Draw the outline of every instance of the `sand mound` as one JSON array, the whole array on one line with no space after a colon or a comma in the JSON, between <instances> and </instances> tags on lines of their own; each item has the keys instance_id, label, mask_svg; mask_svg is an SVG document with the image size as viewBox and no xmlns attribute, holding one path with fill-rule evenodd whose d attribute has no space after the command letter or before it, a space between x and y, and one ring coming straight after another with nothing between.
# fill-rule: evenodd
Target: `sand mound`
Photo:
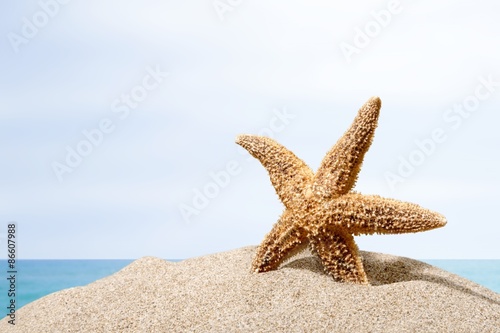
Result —
<instances>
[{"instance_id":1,"label":"sand mound","mask_svg":"<svg viewBox=\"0 0 500 333\"><path fill-rule=\"evenodd\" d=\"M0 331L5 332L251 332L489 332L500 332L500 295L465 279L418 261L405 258L366 252L361 253L370 282L374 286L361 286L338 283L324 273L318 261L306 253L290 261L279 270L267 273L253 274L249 270L255 247L245 247L240 249L174 263L151 257L139 259L115 274L85 286L60 291L33 302L18 310L15 329L4 318L0 323Z\"/></svg>"}]
</instances>

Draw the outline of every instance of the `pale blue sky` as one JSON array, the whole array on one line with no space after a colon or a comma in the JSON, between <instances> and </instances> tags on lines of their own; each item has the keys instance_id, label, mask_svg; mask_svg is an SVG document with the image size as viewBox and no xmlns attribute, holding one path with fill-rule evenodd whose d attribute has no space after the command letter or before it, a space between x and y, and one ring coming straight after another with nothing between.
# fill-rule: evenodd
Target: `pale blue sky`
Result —
<instances>
[{"instance_id":1,"label":"pale blue sky","mask_svg":"<svg viewBox=\"0 0 500 333\"><path fill-rule=\"evenodd\" d=\"M239 133L270 133L316 170L326 152L348 127L360 106L373 94L381 97L383 106L374 142L366 158L355 190L416 203L446 215L447 227L419 234L361 236L356 239L360 249L420 258L500 258L500 222L497 216L500 160L498 156L500 89L499 5L494 1L363 1L353 4L337 1L116 1L3 1L0 8L0 216L0 236L5 236L8 221L18 222L18 254L23 258L136 258L147 255L169 258L184 258L259 244L283 210L264 168L239 149L234 140ZM198 191L207 192L210 198L201 199ZM84 157L67 156L79 151Z\"/></svg>"}]
</instances>

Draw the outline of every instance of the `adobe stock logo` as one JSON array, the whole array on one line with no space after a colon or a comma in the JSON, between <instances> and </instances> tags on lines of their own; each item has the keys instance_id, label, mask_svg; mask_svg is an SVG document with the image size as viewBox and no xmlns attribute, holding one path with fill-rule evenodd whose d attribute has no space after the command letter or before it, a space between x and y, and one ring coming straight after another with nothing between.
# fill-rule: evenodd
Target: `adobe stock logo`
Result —
<instances>
[{"instance_id":1,"label":"adobe stock logo","mask_svg":"<svg viewBox=\"0 0 500 333\"><path fill-rule=\"evenodd\" d=\"M352 44L344 41L342 41L339 45L341 51L348 64L352 62L352 55L358 54L370 44L372 40L379 36L382 30L387 27L391 23L393 16L401 13L403 9L398 0L391 0L387 5L387 9L382 9L378 11L371 11L370 14L373 19L367 22L362 29L357 26L354 28L355 34L353 38Z\"/></svg>"},{"instance_id":2,"label":"adobe stock logo","mask_svg":"<svg viewBox=\"0 0 500 333\"><path fill-rule=\"evenodd\" d=\"M146 66L146 74L143 78L140 84L135 85L128 93L123 93L111 103L111 112L117 113L118 121L105 117L99 120L96 127L89 130L85 128L81 133L84 138L77 142L74 148L69 145L66 146L66 156L63 162L53 161L51 165L54 173L60 182L63 182L63 175L70 174L83 163L84 159L90 155L94 150L102 144L106 136L114 131L118 122L126 119L131 115L131 110L135 109L148 97L149 93L158 88L168 75L168 72L163 72L157 64L156 67Z\"/></svg>"},{"instance_id":3,"label":"adobe stock logo","mask_svg":"<svg viewBox=\"0 0 500 333\"><path fill-rule=\"evenodd\" d=\"M387 171L384 175L387 185L394 191L397 185L403 183L414 174L418 167L424 164L438 149L439 145L443 144L448 139L450 130L456 131L462 126L463 122L476 112L479 108L482 102L492 97L500 86L500 82L493 80L492 75L490 75L486 78L481 75L478 79L479 83L476 86L473 93L465 97L460 103L456 103L445 111L442 116L444 122L449 126L448 130L444 127L437 127L432 130L429 137L421 139L413 140L416 148L404 155L399 155L398 160L398 165L395 172Z\"/></svg>"},{"instance_id":4,"label":"adobe stock logo","mask_svg":"<svg viewBox=\"0 0 500 333\"><path fill-rule=\"evenodd\" d=\"M212 2L214 9L219 17L220 20L223 21L225 20L226 13L231 12L232 12L244 1L242 0L216 0Z\"/></svg>"},{"instance_id":5,"label":"adobe stock logo","mask_svg":"<svg viewBox=\"0 0 500 333\"><path fill-rule=\"evenodd\" d=\"M178 206L180 214L185 223L189 224L193 218L197 217L219 196L222 191L230 186L232 180L243 172L244 167L240 161L234 159L227 162L224 169L209 172L209 176L210 180L200 187L197 187L192 190L192 197L189 203L180 203ZM284 131L296 116L288 111L285 106L281 110L277 109L273 110L273 115L270 119L267 127L263 127L258 131L258 135L274 138L276 134ZM245 150L241 148L238 150L246 160L254 162L254 158Z\"/></svg>"},{"instance_id":6,"label":"adobe stock logo","mask_svg":"<svg viewBox=\"0 0 500 333\"><path fill-rule=\"evenodd\" d=\"M41 8L32 15L31 19L24 17L22 19L22 25L20 30L20 34L14 32L10 32L6 35L15 54L19 52L19 47L24 44L28 44L31 40L37 36L40 30L44 28L50 21L53 18L59 13L61 6L59 6L68 4L71 0L40 0L38 4Z\"/></svg>"}]
</instances>

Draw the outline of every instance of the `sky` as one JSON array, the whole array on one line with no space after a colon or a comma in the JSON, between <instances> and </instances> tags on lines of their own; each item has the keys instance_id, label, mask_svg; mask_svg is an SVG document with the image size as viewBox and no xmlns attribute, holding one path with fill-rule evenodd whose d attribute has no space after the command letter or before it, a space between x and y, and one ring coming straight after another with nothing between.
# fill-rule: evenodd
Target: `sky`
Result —
<instances>
[{"instance_id":1,"label":"sky","mask_svg":"<svg viewBox=\"0 0 500 333\"><path fill-rule=\"evenodd\" d=\"M356 236L359 249L422 259L500 259L500 221L495 212L498 207L500 120L500 44L498 40L500 4L494 1L358 1L354 3L317 0L290 1L234 0L152 1L41 0L37 1L3 1L0 5L0 240L0 257L5 258L8 225L15 222L18 259L133 259L145 256L182 259L259 244L284 210L263 167L234 142L239 133L272 136L316 170L325 154L350 125L361 105L373 95L382 98L382 110L373 143L366 156L354 190L415 203L445 215L449 223L443 228L417 234Z\"/></svg>"}]
</instances>

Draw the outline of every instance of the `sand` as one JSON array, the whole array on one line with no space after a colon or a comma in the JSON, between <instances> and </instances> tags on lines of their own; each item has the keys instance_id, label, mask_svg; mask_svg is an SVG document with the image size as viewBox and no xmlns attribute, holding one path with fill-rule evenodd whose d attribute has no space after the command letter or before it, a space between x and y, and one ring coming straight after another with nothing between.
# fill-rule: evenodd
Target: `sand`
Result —
<instances>
[{"instance_id":1,"label":"sand","mask_svg":"<svg viewBox=\"0 0 500 333\"><path fill-rule=\"evenodd\" d=\"M114 274L83 287L70 288L44 297L18 310L15 329L4 318L0 323L0 332L397 332L500 332L500 295L465 279L416 260L368 252L360 252L372 287L338 283L324 273L316 258L307 253L294 258L276 271L258 274L250 273L250 264L256 247L246 247L240 249L172 263L153 257L143 257Z\"/></svg>"}]
</instances>

